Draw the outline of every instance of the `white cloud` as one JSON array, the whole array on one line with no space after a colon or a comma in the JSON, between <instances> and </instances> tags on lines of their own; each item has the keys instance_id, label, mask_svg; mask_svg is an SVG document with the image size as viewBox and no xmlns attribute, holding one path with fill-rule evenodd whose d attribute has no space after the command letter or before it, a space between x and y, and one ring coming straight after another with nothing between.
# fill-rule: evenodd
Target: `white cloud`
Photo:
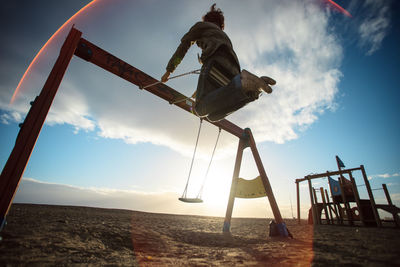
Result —
<instances>
[{"instance_id":1,"label":"white cloud","mask_svg":"<svg viewBox=\"0 0 400 267\"><path fill-rule=\"evenodd\" d=\"M75 132L80 130L91 131L95 129L95 122L92 120L88 110L89 106L84 95L67 81L63 82L59 89L58 95L55 99L52 107L49 112L46 122L51 125L58 124L69 124L75 127Z\"/></svg>"},{"instance_id":2,"label":"white cloud","mask_svg":"<svg viewBox=\"0 0 400 267\"><path fill-rule=\"evenodd\" d=\"M119 190L103 188L87 188L61 184L43 182L30 178L23 178L14 199L14 203L29 203L59 205L71 205L110 208L128 209L132 210L161 213L197 215L216 216L224 217L226 208L227 200L217 203L213 200L209 200L205 199L203 204L191 205L178 201L179 194L171 192L161 192L145 193L133 190ZM234 211L234 217L271 217L272 213L265 207L267 202L265 198L248 201L238 199Z\"/></svg>"},{"instance_id":3,"label":"white cloud","mask_svg":"<svg viewBox=\"0 0 400 267\"><path fill-rule=\"evenodd\" d=\"M382 174L378 174L369 176L368 179L371 180L375 178L386 178L399 177L400 175L400 173L394 173L392 174L386 173Z\"/></svg>"},{"instance_id":4,"label":"white cloud","mask_svg":"<svg viewBox=\"0 0 400 267\"><path fill-rule=\"evenodd\" d=\"M395 194L391 194L391 198L393 202L394 201L400 203L400 193L393 193Z\"/></svg>"},{"instance_id":5,"label":"white cloud","mask_svg":"<svg viewBox=\"0 0 400 267\"><path fill-rule=\"evenodd\" d=\"M368 49L367 55L371 55L380 48L383 41L389 29L390 23L390 9L391 1L383 0L369 0L364 2L363 8L367 10L366 17L359 27L360 40L360 44Z\"/></svg>"},{"instance_id":6,"label":"white cloud","mask_svg":"<svg viewBox=\"0 0 400 267\"><path fill-rule=\"evenodd\" d=\"M329 31L329 15L313 1L286 0L273 2L257 1L247 2L239 1L232 5L230 1L223 1L219 4L226 16L227 32L231 38L243 67L259 75L268 75L276 79L278 83L271 95L265 95L227 118L240 126L252 128L257 142L270 141L280 143L297 138L299 133L313 123L326 111L334 108L341 73L338 67L342 57L342 49L333 33ZM47 120L51 124L67 123L87 131L98 129L101 137L122 139L128 143L148 142L169 147L189 156L193 148L198 124L197 119L160 99L84 61L77 59L71 63ZM183 5L187 12L179 12L178 16L171 20L172 5L162 1L158 2L160 11L155 11L152 4L145 2L140 9L132 8L130 1L119 1L120 9L124 9L116 18L114 10L104 9L101 17L87 17L85 21L78 21L76 25L84 33L84 37L156 78L161 76L170 57L176 48L181 37L209 8L209 3L194 2L189 5ZM201 141L200 154L208 155L216 138L217 130L206 123ZM187 95L194 91L197 77L185 77L167 83ZM196 58L197 48L192 47L182 63L177 69L176 74L199 68ZM13 110L22 113L27 112L27 99L32 99L37 90L25 90L24 96L14 103ZM233 137L226 135L221 140L219 147L234 151L237 143ZM158 20L150 19L145 12L156 12ZM29 83L31 87L40 88L44 78L35 83ZM152 34L158 26L164 29ZM50 73L47 69L41 73ZM111 16L112 20L104 19ZM4 104L6 98L1 98Z\"/></svg>"},{"instance_id":7,"label":"white cloud","mask_svg":"<svg viewBox=\"0 0 400 267\"><path fill-rule=\"evenodd\" d=\"M317 120L319 115L327 109L334 107L334 98L339 88L337 88L341 73L338 67L342 57L342 49L335 37L329 30L328 16L310 1L280 1L279 3L267 5L262 8L255 6L251 12L256 20L249 20L243 25L241 20L235 21L234 27L236 31L232 38L243 67L259 75L268 75L276 79L277 83L272 94L263 96L257 101L245 108L246 111L233 115L240 123L251 127L259 141L272 141L280 143L297 138L299 132Z\"/></svg>"},{"instance_id":8,"label":"white cloud","mask_svg":"<svg viewBox=\"0 0 400 267\"><path fill-rule=\"evenodd\" d=\"M1 114L0 118L0 122L4 124L7 124L15 122L21 122L22 120L21 114L15 111L10 111L9 113L5 113Z\"/></svg>"},{"instance_id":9,"label":"white cloud","mask_svg":"<svg viewBox=\"0 0 400 267\"><path fill-rule=\"evenodd\" d=\"M43 182L30 178L23 178L15 198L15 202L24 203L56 204L65 205L74 205L89 206L111 208L119 208L157 212L167 212L171 202L176 200L176 196L172 193L142 193L138 191L128 190L117 190L97 188L85 188L60 184ZM169 209L169 214L173 211Z\"/></svg>"},{"instance_id":10,"label":"white cloud","mask_svg":"<svg viewBox=\"0 0 400 267\"><path fill-rule=\"evenodd\" d=\"M86 100L84 94L76 88L67 80L62 83L50 109L45 122L50 125L61 124L69 124L75 127L75 132L80 130L91 131L95 129L95 124L88 110L89 109L89 105ZM22 122L31 107L30 103L35 99L35 92L32 90L25 94L14 103L10 104L7 103L11 97L5 97L0 100L0 109L7 111L0 116L0 122L6 124L13 122ZM39 76L36 72L32 76ZM36 84L37 82L33 80L32 84ZM37 79L41 81L42 79Z\"/></svg>"}]
</instances>

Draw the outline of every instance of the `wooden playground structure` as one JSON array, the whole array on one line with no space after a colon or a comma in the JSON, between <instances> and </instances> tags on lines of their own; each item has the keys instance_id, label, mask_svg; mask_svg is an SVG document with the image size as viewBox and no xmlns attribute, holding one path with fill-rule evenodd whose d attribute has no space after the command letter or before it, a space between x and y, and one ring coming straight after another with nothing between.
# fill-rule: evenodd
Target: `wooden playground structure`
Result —
<instances>
[{"instance_id":1,"label":"wooden playground structure","mask_svg":"<svg viewBox=\"0 0 400 267\"><path fill-rule=\"evenodd\" d=\"M362 226L382 227L388 225L393 225L400 228L400 220L398 215L400 212L400 208L393 204L389 193L386 184L382 184L382 188L371 189L370 184L364 166L348 169L341 169L346 167L337 155L336 160L338 167L338 171L307 175L304 178L296 179L297 203L297 207L298 223L301 224L300 215L300 193L299 186L301 182L307 181L311 203L311 207L309 211L308 223L318 225L322 224L339 225ZM312 185L312 179L327 178L330 190L330 198L327 190L322 187L316 189ZM387 200L387 204L376 204L375 199L373 194L373 190L382 190L384 191ZM360 170L365 184L357 186L353 173ZM378 210L380 209L392 214L393 220L387 220L381 219ZM365 186L368 194L368 199L361 199L358 189L359 186ZM317 191L320 193L321 202L318 201ZM332 176L338 176L338 180L333 179Z\"/></svg>"},{"instance_id":2,"label":"wooden playground structure","mask_svg":"<svg viewBox=\"0 0 400 267\"><path fill-rule=\"evenodd\" d=\"M82 33L76 29L72 28L63 44L58 57L39 95L31 104L32 106L22 124L13 149L2 171L0 178L0 231L5 224L6 217L27 164L54 98L69 64L74 55L98 66L125 80L138 86L140 90L145 90L157 96L182 109L194 114L193 109L195 102L191 99L155 79L81 37ZM283 220L259 154L250 128L242 129L228 120L224 119L217 122L208 121L221 129L239 138L239 141L228 204L222 232L230 232L231 217L235 198L247 196L254 197L267 196L280 234L287 237L289 233ZM240 180L239 175L243 152L246 147L251 149L259 174L256 179L266 192L255 196L254 192L241 192L239 184L250 184L253 180L244 182ZM252 185L246 187L252 188Z\"/></svg>"}]
</instances>

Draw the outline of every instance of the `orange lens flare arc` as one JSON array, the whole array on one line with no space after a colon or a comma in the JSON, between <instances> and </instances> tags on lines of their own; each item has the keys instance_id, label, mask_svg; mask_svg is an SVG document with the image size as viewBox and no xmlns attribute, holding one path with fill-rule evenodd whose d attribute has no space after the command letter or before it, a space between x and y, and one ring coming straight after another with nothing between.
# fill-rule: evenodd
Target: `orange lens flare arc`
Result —
<instances>
[{"instance_id":1,"label":"orange lens flare arc","mask_svg":"<svg viewBox=\"0 0 400 267\"><path fill-rule=\"evenodd\" d=\"M348 11L333 1L332 0L328 0L326 1L332 5L332 6L345 15L351 18L352 16Z\"/></svg>"},{"instance_id":2,"label":"orange lens flare arc","mask_svg":"<svg viewBox=\"0 0 400 267\"><path fill-rule=\"evenodd\" d=\"M30 71L36 62L38 58L47 47L52 40L56 37L59 32L75 18L89 7L93 5L98 0L93 0L78 11L63 24L48 40L42 47L31 62L27 69L26 70L18 84L10 101L10 105L14 102L19 92L22 85L25 80L27 75Z\"/></svg>"}]
</instances>

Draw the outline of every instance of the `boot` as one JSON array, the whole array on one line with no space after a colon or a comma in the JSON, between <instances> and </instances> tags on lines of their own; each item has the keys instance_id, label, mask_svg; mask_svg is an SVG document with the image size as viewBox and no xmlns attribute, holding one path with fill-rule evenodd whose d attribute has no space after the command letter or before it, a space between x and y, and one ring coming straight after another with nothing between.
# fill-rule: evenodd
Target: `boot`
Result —
<instances>
[{"instance_id":1,"label":"boot","mask_svg":"<svg viewBox=\"0 0 400 267\"><path fill-rule=\"evenodd\" d=\"M277 82L273 79L267 76L261 76L260 78L264 80L268 85L275 85L276 83Z\"/></svg>"},{"instance_id":2,"label":"boot","mask_svg":"<svg viewBox=\"0 0 400 267\"><path fill-rule=\"evenodd\" d=\"M243 69L241 73L241 80L244 93L250 97L254 97L257 99L259 95L262 91L264 91L269 94L272 93L272 88L267 84L273 84L274 80L266 76L264 76L260 78L253 74Z\"/></svg>"}]
</instances>

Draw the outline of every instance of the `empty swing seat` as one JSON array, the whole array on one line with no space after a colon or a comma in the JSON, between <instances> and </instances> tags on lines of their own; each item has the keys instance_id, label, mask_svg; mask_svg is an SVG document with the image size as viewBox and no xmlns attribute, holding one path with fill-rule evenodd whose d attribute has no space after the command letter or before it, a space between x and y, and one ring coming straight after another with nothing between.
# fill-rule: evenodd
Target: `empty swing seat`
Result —
<instances>
[{"instance_id":1,"label":"empty swing seat","mask_svg":"<svg viewBox=\"0 0 400 267\"><path fill-rule=\"evenodd\" d=\"M178 199L181 201L187 203L201 203L204 201L200 198L190 198L182 197Z\"/></svg>"}]
</instances>

